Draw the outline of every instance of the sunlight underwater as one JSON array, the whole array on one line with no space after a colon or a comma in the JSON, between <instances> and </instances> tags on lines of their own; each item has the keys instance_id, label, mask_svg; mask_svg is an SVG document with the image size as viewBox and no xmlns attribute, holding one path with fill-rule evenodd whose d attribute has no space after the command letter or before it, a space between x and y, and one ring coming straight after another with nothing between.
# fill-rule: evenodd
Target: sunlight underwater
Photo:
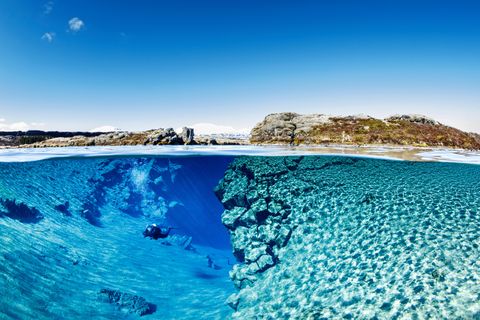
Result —
<instances>
[{"instance_id":1,"label":"sunlight underwater","mask_svg":"<svg viewBox=\"0 0 480 320\"><path fill-rule=\"evenodd\" d=\"M479 294L480 290L480 223L478 219L480 204L480 166L464 164L397 161L337 156L232 156L158 157L133 156L75 159L67 158L18 163L0 162L0 317L7 319L83 319L87 317L102 319L255 319L388 318L474 318L480 316ZM143 237L142 232L149 223L175 227L170 237L154 241Z\"/></svg>"}]
</instances>

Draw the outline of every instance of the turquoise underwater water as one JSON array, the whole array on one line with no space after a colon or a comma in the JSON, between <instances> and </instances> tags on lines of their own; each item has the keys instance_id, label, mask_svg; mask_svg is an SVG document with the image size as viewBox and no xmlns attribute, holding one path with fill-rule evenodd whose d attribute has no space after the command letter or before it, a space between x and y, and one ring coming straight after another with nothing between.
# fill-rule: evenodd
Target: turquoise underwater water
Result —
<instances>
[{"instance_id":1,"label":"turquoise underwater water","mask_svg":"<svg viewBox=\"0 0 480 320\"><path fill-rule=\"evenodd\" d=\"M223 180L223 203L230 209L224 213L223 220L232 230L232 238L236 255L244 260L244 265L235 265L232 276L240 291L228 300L237 305L234 319L415 319L476 319L480 317L480 219L480 166L463 164L392 161L345 157L323 157L257 158L237 158Z\"/></svg>"},{"instance_id":2,"label":"turquoise underwater water","mask_svg":"<svg viewBox=\"0 0 480 320\"><path fill-rule=\"evenodd\" d=\"M154 319L227 319L233 310L223 302L234 290L227 273L236 259L232 256L228 233L219 220L223 208L212 192L232 158L211 156L207 159L189 157L176 159L166 158L113 158L48 160L35 162L0 163L0 319L136 319L140 317ZM151 240L141 234L150 223L166 226L176 227L167 239ZM145 311L132 302L134 295L155 306ZM111 290L130 295L119 302L101 291Z\"/></svg>"},{"instance_id":3,"label":"turquoise underwater water","mask_svg":"<svg viewBox=\"0 0 480 320\"><path fill-rule=\"evenodd\" d=\"M289 157L244 157L224 156L172 157L118 157L75 159L56 159L19 163L0 163L0 319L224 319L233 318L241 319L404 318L459 318L472 319L480 317L480 165L412 162L329 156ZM229 277L234 264L241 266L247 263L244 257L233 256L231 238L237 238L234 248L254 239L259 227L264 227L269 219L253 220L230 231L220 222L224 207L213 191L230 165L231 182L239 193L258 188L267 202L280 197L290 209L290 217L282 222L293 230L287 243L277 250L275 265L253 274L254 282L237 288ZM157 241L144 238L142 232L149 223L175 227L170 237ZM234 309L225 302L233 295L239 298ZM295 170L284 170L281 164L288 163L295 159ZM246 230L244 239L235 234L240 227Z\"/></svg>"}]
</instances>

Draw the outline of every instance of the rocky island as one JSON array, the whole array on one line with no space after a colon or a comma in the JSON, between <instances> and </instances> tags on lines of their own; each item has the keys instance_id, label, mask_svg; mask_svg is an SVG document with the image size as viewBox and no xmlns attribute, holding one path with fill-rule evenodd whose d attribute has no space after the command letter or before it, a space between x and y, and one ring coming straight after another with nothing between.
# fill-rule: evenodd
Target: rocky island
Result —
<instances>
[{"instance_id":1,"label":"rocky island","mask_svg":"<svg viewBox=\"0 0 480 320\"><path fill-rule=\"evenodd\" d=\"M320 114L313 114L305 115L288 112L267 115L264 120L256 125L251 132L250 142L254 144L265 144L318 145L333 144L356 145L392 145L426 147L443 147L480 150L480 134L468 133L442 124L437 121L422 115L396 115L383 119L377 119L366 115L348 116L343 117Z\"/></svg>"}]
</instances>

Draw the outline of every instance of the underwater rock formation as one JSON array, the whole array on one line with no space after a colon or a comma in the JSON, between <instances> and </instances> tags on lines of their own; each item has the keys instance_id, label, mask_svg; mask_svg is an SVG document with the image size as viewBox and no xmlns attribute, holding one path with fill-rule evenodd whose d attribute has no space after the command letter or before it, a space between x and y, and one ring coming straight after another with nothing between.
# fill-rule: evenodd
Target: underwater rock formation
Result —
<instances>
[{"instance_id":1,"label":"underwater rock formation","mask_svg":"<svg viewBox=\"0 0 480 320\"><path fill-rule=\"evenodd\" d=\"M277 177L290 169L285 166L281 170L277 165L277 161L271 161L267 158L258 163L258 167L253 168L244 163L239 159L234 162L219 185L216 190L217 197L221 200L226 210L222 216L222 222L230 230L234 254L239 261L246 262L242 265L236 265L232 271L231 276L234 283L240 289L252 284L256 279L256 274L260 273L275 265L278 260L278 252L288 241L294 227L286 223L291 211L290 206L280 197L273 198L269 193L269 188L274 185ZM269 170L271 165L279 171L272 175ZM294 159L292 165L297 164Z\"/></svg>"},{"instance_id":2,"label":"underwater rock formation","mask_svg":"<svg viewBox=\"0 0 480 320\"><path fill-rule=\"evenodd\" d=\"M4 216L8 217L12 219L17 220L23 223L36 223L43 219L44 217L38 209L29 206L23 203L8 199L0 199L0 218ZM3 206L4 210L1 209Z\"/></svg>"},{"instance_id":3,"label":"underwater rock formation","mask_svg":"<svg viewBox=\"0 0 480 320\"><path fill-rule=\"evenodd\" d=\"M63 215L68 216L72 216L72 214L69 209L70 206L69 201L65 201L65 202L55 206L54 209L62 213Z\"/></svg>"},{"instance_id":4,"label":"underwater rock formation","mask_svg":"<svg viewBox=\"0 0 480 320\"><path fill-rule=\"evenodd\" d=\"M177 199L170 196L166 190L172 188L177 172L182 167L164 159L126 159L122 160L105 160L98 163L98 168L94 176L88 178L87 184L89 192L80 209L80 215L92 225L101 227L102 211L107 206L114 207L120 211L133 217L140 217L145 216L158 219L164 219L167 211L180 203ZM63 213L64 209L71 210L63 204L56 206L57 210ZM109 203L107 199L115 199Z\"/></svg>"},{"instance_id":5,"label":"underwater rock formation","mask_svg":"<svg viewBox=\"0 0 480 320\"><path fill-rule=\"evenodd\" d=\"M119 309L128 313L134 313L140 316L142 316L154 313L156 311L156 307L154 304L147 302L145 298L139 296L126 293L117 290L107 289L101 289L99 293L99 297L101 300L114 305Z\"/></svg>"},{"instance_id":6,"label":"underwater rock formation","mask_svg":"<svg viewBox=\"0 0 480 320\"><path fill-rule=\"evenodd\" d=\"M480 200L476 196L480 187L480 167L435 163L418 163L344 157L306 157L239 157L230 166L215 192L225 207L221 220L229 230L234 253L239 261L229 274L239 292L229 297L226 303L235 310L233 319L276 319L385 318L424 316L432 318L458 317L473 318L478 304L475 293L480 287L480 273L476 271L478 264L476 256L480 243L475 235L480 231L480 227L476 221ZM471 313L465 311L472 306Z\"/></svg>"}]
</instances>

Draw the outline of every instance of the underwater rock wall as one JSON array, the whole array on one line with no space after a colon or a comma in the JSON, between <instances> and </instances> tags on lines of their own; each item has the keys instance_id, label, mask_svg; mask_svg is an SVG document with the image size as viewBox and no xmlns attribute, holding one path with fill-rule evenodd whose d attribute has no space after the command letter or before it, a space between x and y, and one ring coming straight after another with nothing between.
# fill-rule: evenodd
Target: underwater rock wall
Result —
<instances>
[{"instance_id":1,"label":"underwater rock wall","mask_svg":"<svg viewBox=\"0 0 480 320\"><path fill-rule=\"evenodd\" d=\"M221 221L229 230L234 253L241 262L229 274L239 291L228 299L229 305L236 310L233 317L237 319L295 319L424 317L429 318L470 318L480 315L479 297L480 287L480 225L478 221L480 208L480 166L433 163L421 163L342 157L242 157L235 159L215 191L225 208Z\"/></svg>"},{"instance_id":2,"label":"underwater rock wall","mask_svg":"<svg viewBox=\"0 0 480 320\"><path fill-rule=\"evenodd\" d=\"M0 218L10 218L26 223L39 223L42 219L53 220L64 224L81 219L96 227L105 227L127 216L151 223L174 226L178 228L175 232L192 237L194 242L215 247L229 248L228 235L218 218L223 209L212 191L232 158L228 157L142 158L131 158L106 158L65 160L61 159L21 163L1 163L0 168Z\"/></svg>"},{"instance_id":3,"label":"underwater rock wall","mask_svg":"<svg viewBox=\"0 0 480 320\"><path fill-rule=\"evenodd\" d=\"M40 162L20 163L8 163L0 165L0 207L4 208L5 216L20 218L30 216L44 217L41 212L50 212L53 207L59 216L74 218L81 217L93 226L104 227L104 220L110 220L112 215L125 214L135 217L149 217L165 223L166 214L169 208L180 202L171 190L181 165L166 159L126 158L124 159L95 159L64 161L66 160L49 160Z\"/></svg>"}]
</instances>

